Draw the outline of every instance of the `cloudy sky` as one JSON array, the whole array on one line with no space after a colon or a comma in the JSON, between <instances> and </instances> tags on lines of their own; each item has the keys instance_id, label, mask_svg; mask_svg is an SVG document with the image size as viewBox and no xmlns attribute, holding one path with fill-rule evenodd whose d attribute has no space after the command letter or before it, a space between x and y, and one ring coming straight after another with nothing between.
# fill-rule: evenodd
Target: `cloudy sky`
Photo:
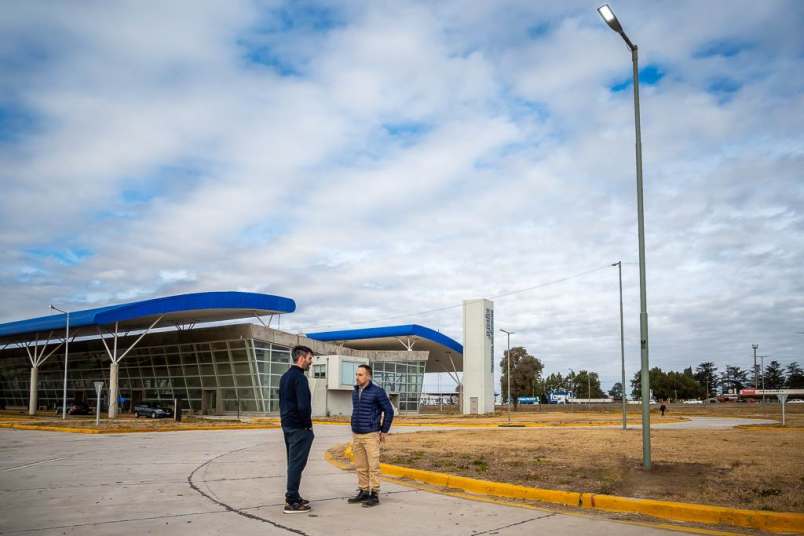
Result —
<instances>
[{"instance_id":1,"label":"cloudy sky","mask_svg":"<svg viewBox=\"0 0 804 536\"><path fill-rule=\"evenodd\" d=\"M638 280L631 61L625 44L599 20L596 2L499 1L487 2L161 2L7 2L0 13L0 322L46 314L49 302L73 309L198 290L249 290L294 297L299 310L283 320L282 329L305 331L417 322L461 339L461 300L495 296L496 326L516 331L513 341L545 361L547 372L587 368L600 372L606 388L619 376L619 324L616 261L623 260L627 368L630 376L638 367ZM613 5L631 38L640 46L651 364L676 370L705 360L749 366L752 343L780 362L804 361L804 199L804 2L618 2Z\"/></svg>"}]
</instances>

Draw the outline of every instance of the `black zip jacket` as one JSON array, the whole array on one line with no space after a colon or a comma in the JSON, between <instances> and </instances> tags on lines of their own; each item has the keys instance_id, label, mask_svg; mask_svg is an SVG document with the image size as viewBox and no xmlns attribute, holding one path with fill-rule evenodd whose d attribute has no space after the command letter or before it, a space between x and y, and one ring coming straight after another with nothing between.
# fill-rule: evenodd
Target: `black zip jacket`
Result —
<instances>
[{"instance_id":1,"label":"black zip jacket","mask_svg":"<svg viewBox=\"0 0 804 536\"><path fill-rule=\"evenodd\" d=\"M311 410L311 395L308 380L303 371L300 367L293 365L288 371L283 374L280 380L279 391L281 426L286 429L312 429Z\"/></svg>"}]
</instances>

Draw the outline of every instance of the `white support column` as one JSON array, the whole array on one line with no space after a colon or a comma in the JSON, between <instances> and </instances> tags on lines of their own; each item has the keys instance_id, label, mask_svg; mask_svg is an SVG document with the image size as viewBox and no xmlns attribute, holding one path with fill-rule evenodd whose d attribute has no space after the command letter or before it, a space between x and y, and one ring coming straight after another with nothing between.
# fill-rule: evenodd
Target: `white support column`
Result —
<instances>
[{"instance_id":1,"label":"white support column","mask_svg":"<svg viewBox=\"0 0 804 536\"><path fill-rule=\"evenodd\" d=\"M110 367L110 377L109 400L108 418L116 418L118 411L118 376L119 362L113 362Z\"/></svg>"},{"instance_id":2,"label":"white support column","mask_svg":"<svg viewBox=\"0 0 804 536\"><path fill-rule=\"evenodd\" d=\"M118 412L118 377L119 363L162 319L165 315L160 315L122 354L118 356L119 325L116 321L115 325L112 350L110 350L99 328L98 329L102 341L111 361L110 370L109 403L108 416L110 419L116 417Z\"/></svg>"},{"instance_id":3,"label":"white support column","mask_svg":"<svg viewBox=\"0 0 804 536\"><path fill-rule=\"evenodd\" d=\"M31 369L30 384L30 388L29 409L28 414L32 416L36 414L38 403L38 367L34 365Z\"/></svg>"}]
</instances>

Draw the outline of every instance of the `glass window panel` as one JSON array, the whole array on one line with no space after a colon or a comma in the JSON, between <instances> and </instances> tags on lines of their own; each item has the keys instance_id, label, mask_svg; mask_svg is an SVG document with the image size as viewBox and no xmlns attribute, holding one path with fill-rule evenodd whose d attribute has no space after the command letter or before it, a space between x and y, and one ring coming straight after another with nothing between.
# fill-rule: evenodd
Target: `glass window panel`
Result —
<instances>
[{"instance_id":1,"label":"glass window panel","mask_svg":"<svg viewBox=\"0 0 804 536\"><path fill-rule=\"evenodd\" d=\"M210 344L211 348L214 350L226 350L228 345L224 342L215 342Z\"/></svg>"},{"instance_id":2,"label":"glass window panel","mask_svg":"<svg viewBox=\"0 0 804 536\"><path fill-rule=\"evenodd\" d=\"M184 375L181 366L170 366L168 368L170 376L176 377Z\"/></svg>"},{"instance_id":3,"label":"glass window panel","mask_svg":"<svg viewBox=\"0 0 804 536\"><path fill-rule=\"evenodd\" d=\"M200 365L200 372L202 376L213 376L215 373L212 365L210 364L208 365Z\"/></svg>"},{"instance_id":4,"label":"glass window panel","mask_svg":"<svg viewBox=\"0 0 804 536\"><path fill-rule=\"evenodd\" d=\"M248 357L246 352L247 351L238 349L236 350L232 349L231 352L232 360L236 362L244 361L248 361Z\"/></svg>"},{"instance_id":5,"label":"glass window panel","mask_svg":"<svg viewBox=\"0 0 804 536\"><path fill-rule=\"evenodd\" d=\"M181 377L176 377L171 379L171 381L172 385L176 388L181 388L185 387L186 383L186 382L185 378Z\"/></svg>"},{"instance_id":6,"label":"glass window panel","mask_svg":"<svg viewBox=\"0 0 804 536\"><path fill-rule=\"evenodd\" d=\"M219 375L218 378L218 384L222 386L229 387L235 386L234 385L234 381L232 376L230 375Z\"/></svg>"},{"instance_id":7,"label":"glass window panel","mask_svg":"<svg viewBox=\"0 0 804 536\"><path fill-rule=\"evenodd\" d=\"M277 375L271 375L269 385L272 387L278 388L280 383L281 376Z\"/></svg>"},{"instance_id":8,"label":"glass window panel","mask_svg":"<svg viewBox=\"0 0 804 536\"><path fill-rule=\"evenodd\" d=\"M216 377L212 376L202 376L201 378L200 376L202 386L205 387L217 387L217 382Z\"/></svg>"},{"instance_id":9,"label":"glass window panel","mask_svg":"<svg viewBox=\"0 0 804 536\"><path fill-rule=\"evenodd\" d=\"M289 369L289 365L286 363L281 363L271 362L271 373L280 375L285 373Z\"/></svg>"},{"instance_id":10,"label":"glass window panel","mask_svg":"<svg viewBox=\"0 0 804 536\"><path fill-rule=\"evenodd\" d=\"M238 386L244 387L253 385L252 378L250 375L240 375L235 377Z\"/></svg>"},{"instance_id":11,"label":"glass window panel","mask_svg":"<svg viewBox=\"0 0 804 536\"><path fill-rule=\"evenodd\" d=\"M222 389L219 391L223 399L228 400L236 400L237 396L234 389Z\"/></svg>"},{"instance_id":12,"label":"glass window panel","mask_svg":"<svg viewBox=\"0 0 804 536\"><path fill-rule=\"evenodd\" d=\"M201 385L201 381L199 377L189 376L185 378L186 383L188 387L200 387Z\"/></svg>"},{"instance_id":13,"label":"glass window panel","mask_svg":"<svg viewBox=\"0 0 804 536\"><path fill-rule=\"evenodd\" d=\"M257 402L252 399L240 399L240 407L241 411L257 412Z\"/></svg>"},{"instance_id":14,"label":"glass window panel","mask_svg":"<svg viewBox=\"0 0 804 536\"><path fill-rule=\"evenodd\" d=\"M163 377L167 377L168 375L167 367L163 366L159 367L155 367L154 372L155 376L158 377L162 378Z\"/></svg>"},{"instance_id":15,"label":"glass window panel","mask_svg":"<svg viewBox=\"0 0 804 536\"><path fill-rule=\"evenodd\" d=\"M224 362L226 363L219 363L215 366L217 366L218 373L219 375L224 374L231 374L232 372L231 367L229 362Z\"/></svg>"},{"instance_id":16,"label":"glass window panel","mask_svg":"<svg viewBox=\"0 0 804 536\"><path fill-rule=\"evenodd\" d=\"M211 352L207 351L198 351L197 354L199 363L211 363L212 361L212 356Z\"/></svg>"},{"instance_id":17,"label":"glass window panel","mask_svg":"<svg viewBox=\"0 0 804 536\"><path fill-rule=\"evenodd\" d=\"M248 363L236 363L232 366L234 366L234 373L237 374L251 374L251 370Z\"/></svg>"},{"instance_id":18,"label":"glass window panel","mask_svg":"<svg viewBox=\"0 0 804 536\"><path fill-rule=\"evenodd\" d=\"M153 364L155 366L164 366L166 363L165 359L163 356L155 355L156 356L152 356Z\"/></svg>"}]
</instances>

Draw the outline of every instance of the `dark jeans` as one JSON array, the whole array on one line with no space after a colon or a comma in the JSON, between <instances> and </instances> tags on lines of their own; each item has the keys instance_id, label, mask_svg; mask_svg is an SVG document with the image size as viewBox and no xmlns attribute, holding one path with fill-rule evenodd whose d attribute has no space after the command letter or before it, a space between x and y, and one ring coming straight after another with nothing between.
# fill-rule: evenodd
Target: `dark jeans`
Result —
<instances>
[{"instance_id":1,"label":"dark jeans","mask_svg":"<svg viewBox=\"0 0 804 536\"><path fill-rule=\"evenodd\" d=\"M287 455L287 482L286 501L291 503L300 499L299 490L302 473L306 465L312 443L315 435L311 429L289 429L283 428L284 437Z\"/></svg>"}]
</instances>

